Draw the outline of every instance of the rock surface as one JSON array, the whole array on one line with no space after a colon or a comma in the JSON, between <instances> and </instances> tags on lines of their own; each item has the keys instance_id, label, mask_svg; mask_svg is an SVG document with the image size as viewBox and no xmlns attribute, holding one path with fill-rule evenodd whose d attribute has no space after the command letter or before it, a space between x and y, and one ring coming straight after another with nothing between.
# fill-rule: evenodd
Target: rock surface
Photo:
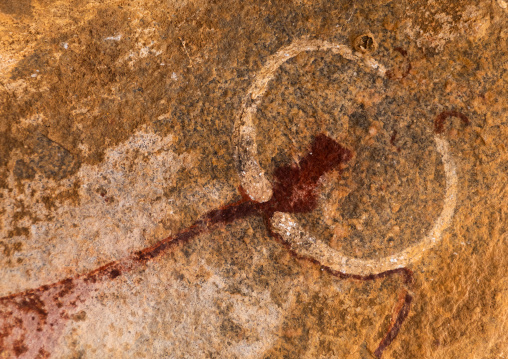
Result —
<instances>
[{"instance_id":1,"label":"rock surface","mask_svg":"<svg viewBox=\"0 0 508 359\"><path fill-rule=\"evenodd\" d=\"M239 1L67 1L3 0L0 9L0 358L364 358L505 358L508 354L508 186L508 7L504 0L453 0L299 1L271 2ZM352 153L323 170L330 158L317 154L316 142L326 138Z\"/></svg>"}]
</instances>

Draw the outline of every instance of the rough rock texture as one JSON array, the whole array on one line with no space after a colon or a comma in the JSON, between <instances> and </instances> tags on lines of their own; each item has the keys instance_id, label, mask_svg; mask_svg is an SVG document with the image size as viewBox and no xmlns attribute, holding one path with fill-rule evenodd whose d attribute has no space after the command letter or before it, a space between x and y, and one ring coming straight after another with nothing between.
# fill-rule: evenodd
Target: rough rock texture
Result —
<instances>
[{"instance_id":1,"label":"rough rock texture","mask_svg":"<svg viewBox=\"0 0 508 359\"><path fill-rule=\"evenodd\" d=\"M380 358L379 345L397 328L396 337L383 348L382 358L504 358L508 356L508 153L508 5L505 0L254 1L92 1L0 0L0 358ZM312 180L313 158L325 163L328 159L311 153L316 140L325 137L352 152ZM376 277L375 265L410 248L420 251L384 265L412 270L412 284L398 271ZM337 272L346 257L374 265L358 270L362 278ZM262 204L253 201L255 190L272 198L266 186L289 197ZM452 216L433 231L447 207ZM446 143L445 156L438 144Z\"/></svg>"}]
</instances>

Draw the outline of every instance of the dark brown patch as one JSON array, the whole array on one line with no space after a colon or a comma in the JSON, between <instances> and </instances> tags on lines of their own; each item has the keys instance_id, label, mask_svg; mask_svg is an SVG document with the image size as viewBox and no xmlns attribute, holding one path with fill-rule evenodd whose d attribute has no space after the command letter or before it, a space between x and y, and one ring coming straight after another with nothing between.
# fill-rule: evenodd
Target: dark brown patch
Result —
<instances>
[{"instance_id":1,"label":"dark brown patch","mask_svg":"<svg viewBox=\"0 0 508 359\"><path fill-rule=\"evenodd\" d=\"M57 208L62 204L66 202L76 206L80 204L80 198L79 189L81 185L80 181L76 180L73 184L73 187L70 189L55 193L54 195L41 196L41 201L44 205L47 210L51 211Z\"/></svg>"},{"instance_id":2,"label":"dark brown patch","mask_svg":"<svg viewBox=\"0 0 508 359\"><path fill-rule=\"evenodd\" d=\"M388 70L386 73L386 77L389 79L402 79L408 76L409 75L411 70L412 70L412 66L411 62L408 58L407 56L408 54L406 50L400 47L396 47L395 46L394 51L399 52L405 60L406 64L402 65L400 69L396 69Z\"/></svg>"},{"instance_id":3,"label":"dark brown patch","mask_svg":"<svg viewBox=\"0 0 508 359\"><path fill-rule=\"evenodd\" d=\"M349 161L353 155L351 151L343 147L332 139L320 133L315 139L308 154L297 164L289 166L283 166L276 169L274 174L275 180L273 184L273 194L272 199L261 206L265 213L271 213L278 211L293 213L309 212L316 207L317 194L315 190L322 175L332 170L341 164Z\"/></svg>"},{"instance_id":4,"label":"dark brown patch","mask_svg":"<svg viewBox=\"0 0 508 359\"><path fill-rule=\"evenodd\" d=\"M21 242L16 242L10 245L6 243L2 242L0 242L0 246L4 247L3 248L3 254L7 257L11 256L13 253L18 252L22 249L23 243Z\"/></svg>"},{"instance_id":5,"label":"dark brown patch","mask_svg":"<svg viewBox=\"0 0 508 359\"><path fill-rule=\"evenodd\" d=\"M466 115L463 114L457 111L451 110L453 111L444 111L442 112L435 118L434 123L434 132L437 134L442 134L444 131L444 121L450 117L456 117L460 119L463 123L465 125L469 125L470 122Z\"/></svg>"},{"instance_id":6,"label":"dark brown patch","mask_svg":"<svg viewBox=\"0 0 508 359\"><path fill-rule=\"evenodd\" d=\"M61 203L67 202L77 207L80 203L80 199L79 190L81 186L81 182L79 180L75 180L73 184L72 188L58 193L53 197L53 200L57 200Z\"/></svg>"},{"instance_id":7,"label":"dark brown patch","mask_svg":"<svg viewBox=\"0 0 508 359\"><path fill-rule=\"evenodd\" d=\"M28 228L24 227L14 227L14 229L9 231L8 234L8 238L11 238L17 236L28 236L30 232Z\"/></svg>"},{"instance_id":8,"label":"dark brown patch","mask_svg":"<svg viewBox=\"0 0 508 359\"><path fill-rule=\"evenodd\" d=\"M407 57L407 51L403 49L400 47L395 47L394 50L400 53L402 56Z\"/></svg>"},{"instance_id":9,"label":"dark brown patch","mask_svg":"<svg viewBox=\"0 0 508 359\"><path fill-rule=\"evenodd\" d=\"M28 349L26 345L25 346L24 338L17 340L13 343L13 349L16 356L19 356L28 351Z\"/></svg>"},{"instance_id":10,"label":"dark brown patch","mask_svg":"<svg viewBox=\"0 0 508 359\"><path fill-rule=\"evenodd\" d=\"M390 138L390 144L393 146L395 146L395 141L397 134L397 130L394 130Z\"/></svg>"},{"instance_id":11,"label":"dark brown patch","mask_svg":"<svg viewBox=\"0 0 508 359\"><path fill-rule=\"evenodd\" d=\"M49 62L51 57L50 51L46 50L40 50L38 49L28 56L19 61L16 66L11 73L11 79L16 80L22 78L29 78L33 74L40 74L44 73L49 66Z\"/></svg>"},{"instance_id":12,"label":"dark brown patch","mask_svg":"<svg viewBox=\"0 0 508 359\"><path fill-rule=\"evenodd\" d=\"M31 0L2 0L0 3L0 11L6 14L15 15L32 15L32 4Z\"/></svg>"},{"instance_id":13,"label":"dark brown patch","mask_svg":"<svg viewBox=\"0 0 508 359\"><path fill-rule=\"evenodd\" d=\"M16 303L15 303L20 310L26 313L33 312L38 315L39 319L37 326L37 330L40 331L42 330L42 326L46 323L46 321L48 314L47 310L45 308L45 304L40 298L38 294L36 294L32 291L25 294L19 298L15 298L17 299Z\"/></svg>"},{"instance_id":14,"label":"dark brown patch","mask_svg":"<svg viewBox=\"0 0 508 359\"><path fill-rule=\"evenodd\" d=\"M5 343L5 338L7 338L11 335L13 328L14 330L14 325L9 323L10 324L4 325L0 328L0 354L2 354L2 350L6 347ZM9 317L13 315L12 311L7 312L0 311L0 317Z\"/></svg>"},{"instance_id":15,"label":"dark brown patch","mask_svg":"<svg viewBox=\"0 0 508 359\"><path fill-rule=\"evenodd\" d=\"M104 187L100 186L101 187L97 188L95 192L100 195L100 196L104 198L107 194L107 190Z\"/></svg>"},{"instance_id":16,"label":"dark brown patch","mask_svg":"<svg viewBox=\"0 0 508 359\"><path fill-rule=\"evenodd\" d=\"M42 196L41 198L41 202L42 202L47 210L50 211L56 208L57 208L54 197L48 196Z\"/></svg>"},{"instance_id":17,"label":"dark brown patch","mask_svg":"<svg viewBox=\"0 0 508 359\"><path fill-rule=\"evenodd\" d=\"M62 179L76 172L79 167L79 162L72 154L72 153L56 142L51 140L42 134L39 134L28 140L27 143L31 143L35 156L30 161L30 166L34 168L48 178L52 178L58 180Z\"/></svg>"},{"instance_id":18,"label":"dark brown patch","mask_svg":"<svg viewBox=\"0 0 508 359\"><path fill-rule=\"evenodd\" d=\"M35 172L34 168L21 159L20 159L16 161L13 171L14 176L19 179L33 179L35 176Z\"/></svg>"},{"instance_id":19,"label":"dark brown patch","mask_svg":"<svg viewBox=\"0 0 508 359\"><path fill-rule=\"evenodd\" d=\"M17 209L14 213L13 216L13 221L14 223L19 221L24 218L27 217L29 218L31 223L33 224L39 221L39 219L30 209L32 208L25 206L25 205L23 201L16 201L16 205Z\"/></svg>"},{"instance_id":20,"label":"dark brown patch","mask_svg":"<svg viewBox=\"0 0 508 359\"><path fill-rule=\"evenodd\" d=\"M69 294L74 288L75 287L73 278L68 278L63 280L59 283L63 286L62 290L57 293L54 297L55 301L59 301Z\"/></svg>"},{"instance_id":21,"label":"dark brown patch","mask_svg":"<svg viewBox=\"0 0 508 359\"><path fill-rule=\"evenodd\" d=\"M110 278L113 279L114 279L121 275L121 272L117 269L113 269L110 273Z\"/></svg>"},{"instance_id":22,"label":"dark brown patch","mask_svg":"<svg viewBox=\"0 0 508 359\"><path fill-rule=\"evenodd\" d=\"M396 131L398 130L394 130L390 138L390 144L395 147L396 147L397 151L397 152L401 152L401 148L396 146L395 142L397 137L398 132Z\"/></svg>"},{"instance_id":23,"label":"dark brown patch","mask_svg":"<svg viewBox=\"0 0 508 359\"><path fill-rule=\"evenodd\" d=\"M78 312L78 313L71 316L71 319L75 321L84 321L86 318L86 312L82 310L83 311Z\"/></svg>"}]
</instances>

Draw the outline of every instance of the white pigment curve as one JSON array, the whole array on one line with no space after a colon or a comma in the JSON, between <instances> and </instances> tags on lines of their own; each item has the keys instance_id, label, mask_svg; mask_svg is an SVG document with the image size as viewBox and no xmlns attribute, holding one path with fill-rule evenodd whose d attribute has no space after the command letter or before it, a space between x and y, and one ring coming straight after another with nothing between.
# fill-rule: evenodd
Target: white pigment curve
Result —
<instances>
[{"instance_id":1,"label":"white pigment curve","mask_svg":"<svg viewBox=\"0 0 508 359\"><path fill-rule=\"evenodd\" d=\"M271 220L274 231L282 236L284 240L288 242L293 250L299 254L318 260L321 264L329 267L334 270L349 274L360 275L376 274L398 268L406 267L411 263L420 259L424 252L434 246L441 238L442 233L449 225L453 216L456 204L458 182L455 164L450 154L448 142L440 136L435 136L435 140L438 151L442 156L446 181L446 188L443 208L428 234L417 243L393 255L375 259L363 259L350 257L332 248L323 241L312 236L303 229L289 213L276 212Z\"/></svg>"},{"instance_id":2,"label":"white pigment curve","mask_svg":"<svg viewBox=\"0 0 508 359\"><path fill-rule=\"evenodd\" d=\"M443 231L449 226L455 210L456 204L458 182L455 163L449 149L449 145L444 137L436 135L434 138L438 152L441 154L446 178L446 188L443 208L428 234L419 242L396 254L378 259L363 259L350 257L332 248L320 239L315 238L305 231L289 213L276 212L271 220L274 230L282 236L298 254L308 256L337 271L360 275L376 274L389 270L404 267L421 258L424 252L434 246L441 239ZM302 52L311 51L328 50L340 55L347 59L362 62L367 66L375 69L380 76L385 76L386 70L384 66L367 56L355 53L347 46L326 41L318 40L303 40L295 41L270 57L258 73L243 102L240 113L235 122L236 157L239 169L241 184L251 199L260 202L267 202L272 197L272 187L259 163L256 140L256 131L253 120L259 104L268 87L269 82L274 78L276 70L285 62Z\"/></svg>"},{"instance_id":3,"label":"white pigment curve","mask_svg":"<svg viewBox=\"0 0 508 359\"><path fill-rule=\"evenodd\" d=\"M258 73L253 83L250 87L244 100L238 117L235 123L234 134L236 141L236 159L240 175L241 183L250 198L259 202L266 202L272 197L272 188L264 173L257 158L256 130L254 126L253 119L259 104L268 87L269 82L274 78L276 70L285 62L302 52L311 51L328 50L349 60L361 61L368 67L375 69L380 76L385 76L386 71L385 67L366 55L355 53L347 46L326 41L318 40L296 40L270 57Z\"/></svg>"}]
</instances>

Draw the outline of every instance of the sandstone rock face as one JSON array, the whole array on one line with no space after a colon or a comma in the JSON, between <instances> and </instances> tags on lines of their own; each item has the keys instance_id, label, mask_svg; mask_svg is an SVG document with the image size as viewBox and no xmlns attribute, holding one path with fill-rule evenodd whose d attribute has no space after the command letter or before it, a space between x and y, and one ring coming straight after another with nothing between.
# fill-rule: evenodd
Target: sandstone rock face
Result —
<instances>
[{"instance_id":1,"label":"sandstone rock face","mask_svg":"<svg viewBox=\"0 0 508 359\"><path fill-rule=\"evenodd\" d=\"M508 354L508 185L508 7L504 0L452 1L219 1L68 1L2 0L0 10L0 358L505 358Z\"/></svg>"}]
</instances>

